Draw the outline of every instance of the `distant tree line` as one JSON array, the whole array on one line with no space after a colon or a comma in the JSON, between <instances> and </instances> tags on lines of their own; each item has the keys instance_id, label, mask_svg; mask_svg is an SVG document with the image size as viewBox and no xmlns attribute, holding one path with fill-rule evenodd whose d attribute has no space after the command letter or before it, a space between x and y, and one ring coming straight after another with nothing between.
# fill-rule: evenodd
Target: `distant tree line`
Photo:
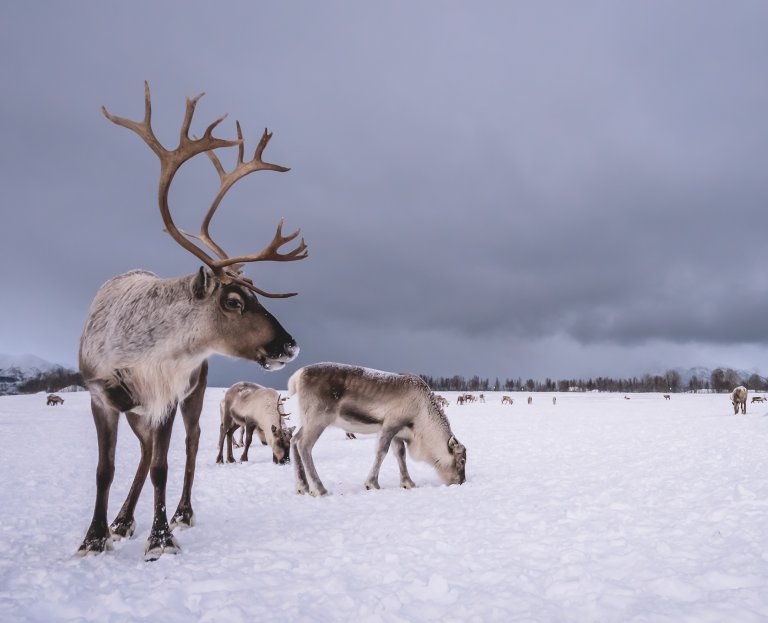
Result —
<instances>
[{"instance_id":1,"label":"distant tree line","mask_svg":"<svg viewBox=\"0 0 768 623\"><path fill-rule=\"evenodd\" d=\"M657 392L670 393L703 391L729 392L738 385L744 385L749 389L755 391L768 391L768 380L756 374L744 378L735 370L728 368L718 368L711 372L710 378L700 378L694 375L685 383L678 371L672 370L656 375L646 374L640 377L622 378L600 377L584 379L561 379L556 381L549 378L542 381L529 378L524 381L520 377L501 380L498 376L492 381L488 378L482 378L476 375L470 378L459 375L448 377L421 376L434 391L516 391L543 392L591 391L620 392L624 393L637 392Z\"/></svg>"},{"instance_id":2,"label":"distant tree line","mask_svg":"<svg viewBox=\"0 0 768 623\"><path fill-rule=\"evenodd\" d=\"M41 373L22 382L17 386L17 391L21 393L54 392L71 385L84 386L83 377L79 372L60 367L47 372Z\"/></svg>"}]
</instances>

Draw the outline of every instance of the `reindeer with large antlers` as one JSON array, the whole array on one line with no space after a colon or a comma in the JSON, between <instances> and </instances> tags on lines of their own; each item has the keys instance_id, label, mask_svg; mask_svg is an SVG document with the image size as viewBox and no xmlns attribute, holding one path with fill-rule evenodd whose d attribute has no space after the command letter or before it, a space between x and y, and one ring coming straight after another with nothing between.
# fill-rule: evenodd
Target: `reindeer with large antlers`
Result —
<instances>
[{"instance_id":1,"label":"reindeer with large antlers","mask_svg":"<svg viewBox=\"0 0 768 623\"><path fill-rule=\"evenodd\" d=\"M253 171L267 170L285 172L288 168L264 162L261 157L272 135L265 130L252 160L245 162L242 132L237 123L237 141L213 137L213 131L226 115L210 124L201 138L188 136L192 118L201 94L187 101L178 147L169 151L158 141L152 129L150 89L145 82L145 110L143 122L131 121L102 110L107 119L138 134L158 157L161 163L158 200L165 229L178 243L205 264L197 273L173 279L162 279L147 271L132 271L106 281L93 300L80 342L79 366L91 395L91 404L98 440L97 490L93 518L78 554L98 553L112 548L112 538L130 537L135 529L134 510L148 472L154 488L154 519L145 549L145 560L154 560L164 553L176 553L180 548L171 531L175 526L192 527L194 520L191 497L200 432L199 421L207 379L207 356L217 353L254 361L267 370L280 368L298 354L296 342L258 301L256 294L276 299L295 294L271 294L259 289L240 272L244 264L261 261L294 261L308 256L303 238L293 250L282 254L278 249L298 236L299 231L283 237L281 219L272 242L260 253L231 257L209 237L209 224L222 199L233 184ZM220 177L220 187L197 236L182 231L175 226L168 204L168 194L174 175L186 161L203 152L209 155ZM107 522L108 495L113 478L118 418L122 411L140 442L141 460L125 503L110 526ZM181 499L169 525L166 513L167 454L177 405L181 410L186 432L186 465ZM228 174L211 150L237 146L239 151L236 167ZM213 256L194 242L201 242Z\"/></svg>"}]
</instances>

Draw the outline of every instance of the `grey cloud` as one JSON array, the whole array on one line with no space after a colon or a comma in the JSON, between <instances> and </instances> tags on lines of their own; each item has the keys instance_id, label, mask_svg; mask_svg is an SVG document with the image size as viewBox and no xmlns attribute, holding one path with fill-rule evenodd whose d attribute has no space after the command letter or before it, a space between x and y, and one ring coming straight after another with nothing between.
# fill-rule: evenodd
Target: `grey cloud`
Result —
<instances>
[{"instance_id":1,"label":"grey cloud","mask_svg":"<svg viewBox=\"0 0 768 623\"><path fill-rule=\"evenodd\" d=\"M73 6L8 4L0 8L0 59L9 94L0 101L5 148L0 154L4 225L0 230L0 261L27 284L0 308L3 350L34 353L73 365L86 308L99 285L113 275L138 266L168 276L193 272L198 264L164 235L155 203L157 162L138 138L104 120L98 107L136 119L142 115L142 80L152 84L154 121L162 142L174 143L185 97L204 90L193 130L199 133L211 119L229 111L222 135L240 118L251 150L265 125L275 132L266 157L293 169L284 175L257 173L233 188L211 230L227 249L253 251L265 245L282 215L289 229L300 225L311 249L308 261L247 269L265 290L299 290L299 298L266 303L303 344L299 364L334 359L434 373L518 370L584 369L623 365L642 373L666 357L706 365L746 365L765 342L764 211L767 201L765 101L768 91L761 62L768 51L768 9L759 4L695 3L482 4L336 3L185 5L139 3L117 8L84 1ZM188 163L171 192L174 213L182 227L195 230L215 191L216 178L209 161ZM217 360L222 380L255 369Z\"/></svg>"}]
</instances>

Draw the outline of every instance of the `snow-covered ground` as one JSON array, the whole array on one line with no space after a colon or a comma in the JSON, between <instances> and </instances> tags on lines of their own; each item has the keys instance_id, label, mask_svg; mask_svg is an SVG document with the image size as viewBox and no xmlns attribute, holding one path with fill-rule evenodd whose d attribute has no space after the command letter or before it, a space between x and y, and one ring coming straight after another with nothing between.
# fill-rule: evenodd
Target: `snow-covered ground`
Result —
<instances>
[{"instance_id":1,"label":"snow-covered ground","mask_svg":"<svg viewBox=\"0 0 768 623\"><path fill-rule=\"evenodd\" d=\"M86 393L66 395L64 407L46 407L42 395L0 397L0 621L255 621L538 621L596 621L743 622L768 620L768 406L749 404L747 416L734 416L727 395L673 395L669 402L660 395L574 394L535 394L532 406L517 392L513 406L501 405L500 394L486 393L487 404L455 405L455 393L443 393L453 404L446 410L456 436L468 447L467 484L443 487L429 465L409 462L418 489L399 490L396 462L390 455L383 464L380 491L366 491L362 485L374 456L373 438L350 441L337 429L326 430L314 453L318 471L332 495L319 500L294 494L292 467L272 465L270 450L255 446L249 464L215 465L220 389L209 389L202 418L202 435L193 500L198 524L177 535L184 552L148 564L141 559L151 519L151 487L147 484L137 510L137 535L105 555L73 559L91 518L95 486L96 439ZM110 520L122 504L138 460L138 444L123 419L118 443L116 475L110 502ZM170 454L169 509L172 513L179 497L183 465L183 427L178 420Z\"/></svg>"}]
</instances>

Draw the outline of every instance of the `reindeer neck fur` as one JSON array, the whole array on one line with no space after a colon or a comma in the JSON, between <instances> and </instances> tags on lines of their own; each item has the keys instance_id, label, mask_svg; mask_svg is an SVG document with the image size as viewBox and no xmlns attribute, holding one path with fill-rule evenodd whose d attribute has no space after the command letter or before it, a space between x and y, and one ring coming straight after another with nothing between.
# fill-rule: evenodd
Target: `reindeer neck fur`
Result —
<instances>
[{"instance_id":1,"label":"reindeer neck fur","mask_svg":"<svg viewBox=\"0 0 768 623\"><path fill-rule=\"evenodd\" d=\"M130 410L149 417L156 423L164 421L174 405L190 391L190 376L214 351L205 338L211 310L210 305L194 297L192 286L195 274L173 279L161 279L152 273L144 271L133 271L107 281L94 298L80 342L80 368L88 386L100 386L108 394L110 389L118 387L125 391L135 405Z\"/></svg>"}]
</instances>

